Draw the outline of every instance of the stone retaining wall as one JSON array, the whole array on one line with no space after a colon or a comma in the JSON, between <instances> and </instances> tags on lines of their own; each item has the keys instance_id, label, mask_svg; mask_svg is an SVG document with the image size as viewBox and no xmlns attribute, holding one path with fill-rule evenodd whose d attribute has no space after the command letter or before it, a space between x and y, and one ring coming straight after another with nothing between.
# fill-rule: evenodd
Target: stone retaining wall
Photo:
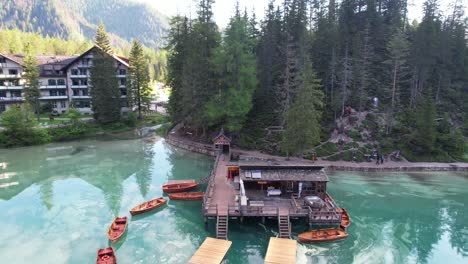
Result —
<instances>
[{"instance_id":1,"label":"stone retaining wall","mask_svg":"<svg viewBox=\"0 0 468 264\"><path fill-rule=\"evenodd\" d=\"M165 141L169 144L182 149L193 152L215 157L217 156L218 152L213 146L209 146L205 144L199 143L178 138L178 137L170 135L166 135Z\"/></svg>"}]
</instances>

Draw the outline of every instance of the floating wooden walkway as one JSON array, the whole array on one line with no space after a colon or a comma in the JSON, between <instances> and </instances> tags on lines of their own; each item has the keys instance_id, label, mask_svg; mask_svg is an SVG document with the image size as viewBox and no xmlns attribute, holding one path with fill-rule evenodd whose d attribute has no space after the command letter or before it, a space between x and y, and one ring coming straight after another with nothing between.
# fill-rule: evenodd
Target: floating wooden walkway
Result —
<instances>
[{"instance_id":1,"label":"floating wooden walkway","mask_svg":"<svg viewBox=\"0 0 468 264\"><path fill-rule=\"evenodd\" d=\"M265 259L265 264L296 264L296 255L297 241L295 240L281 238L277 238L271 237L270 240Z\"/></svg>"},{"instance_id":2,"label":"floating wooden walkway","mask_svg":"<svg viewBox=\"0 0 468 264\"><path fill-rule=\"evenodd\" d=\"M230 247L232 243L231 241L217 239L208 237L202 244L189 261L188 264L220 264Z\"/></svg>"}]
</instances>

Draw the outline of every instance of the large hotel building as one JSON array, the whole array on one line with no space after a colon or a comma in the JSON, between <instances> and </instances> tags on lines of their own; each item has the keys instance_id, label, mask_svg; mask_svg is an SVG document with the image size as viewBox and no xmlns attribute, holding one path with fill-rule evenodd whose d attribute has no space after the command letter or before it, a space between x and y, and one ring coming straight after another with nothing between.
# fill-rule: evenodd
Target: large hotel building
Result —
<instances>
[{"instance_id":1,"label":"large hotel building","mask_svg":"<svg viewBox=\"0 0 468 264\"><path fill-rule=\"evenodd\" d=\"M92 103L90 93L91 86L90 81L90 69L92 65L94 54L103 50L95 46L79 56L57 56L41 55L37 56L37 60L40 76L39 80L40 84L40 91L41 95L39 99L41 104L50 103L57 112L63 113L70 107L74 107L84 114L92 114L91 105ZM23 89L25 80L23 79L24 67L24 55L12 55L0 54L0 112L3 112L14 104L23 103L24 101ZM122 101L122 111L126 111L126 85L129 62L127 58L112 54L108 54L114 59Z\"/></svg>"}]
</instances>

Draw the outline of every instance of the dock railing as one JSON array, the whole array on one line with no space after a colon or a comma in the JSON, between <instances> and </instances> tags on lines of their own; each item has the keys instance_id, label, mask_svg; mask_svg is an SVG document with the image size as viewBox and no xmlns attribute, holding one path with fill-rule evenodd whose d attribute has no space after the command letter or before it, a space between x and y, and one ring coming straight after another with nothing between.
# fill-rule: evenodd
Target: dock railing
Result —
<instances>
[{"instance_id":1,"label":"dock railing","mask_svg":"<svg viewBox=\"0 0 468 264\"><path fill-rule=\"evenodd\" d=\"M207 214L209 209L213 209L209 207L211 207L212 206L208 204L208 199L212 196L214 184L214 180L217 166L218 166L220 155L217 155L212 169L210 173L209 179L208 183L207 188L204 195L202 204L203 212L204 215ZM217 211L217 205L216 207L216 213Z\"/></svg>"}]
</instances>

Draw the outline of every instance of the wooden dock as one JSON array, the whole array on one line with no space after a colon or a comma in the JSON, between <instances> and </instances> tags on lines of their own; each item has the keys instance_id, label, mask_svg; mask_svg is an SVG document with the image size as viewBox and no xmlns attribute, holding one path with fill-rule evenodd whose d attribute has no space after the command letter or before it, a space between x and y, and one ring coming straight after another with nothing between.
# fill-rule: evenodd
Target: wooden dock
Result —
<instances>
[{"instance_id":1,"label":"wooden dock","mask_svg":"<svg viewBox=\"0 0 468 264\"><path fill-rule=\"evenodd\" d=\"M297 241L295 240L279 238L271 237L270 240L265 259L265 264L296 264L296 257Z\"/></svg>"},{"instance_id":2,"label":"wooden dock","mask_svg":"<svg viewBox=\"0 0 468 264\"><path fill-rule=\"evenodd\" d=\"M232 243L231 241L217 239L208 237L202 244L189 261L188 264L220 264L222 261L225 255L229 249Z\"/></svg>"}]
</instances>

